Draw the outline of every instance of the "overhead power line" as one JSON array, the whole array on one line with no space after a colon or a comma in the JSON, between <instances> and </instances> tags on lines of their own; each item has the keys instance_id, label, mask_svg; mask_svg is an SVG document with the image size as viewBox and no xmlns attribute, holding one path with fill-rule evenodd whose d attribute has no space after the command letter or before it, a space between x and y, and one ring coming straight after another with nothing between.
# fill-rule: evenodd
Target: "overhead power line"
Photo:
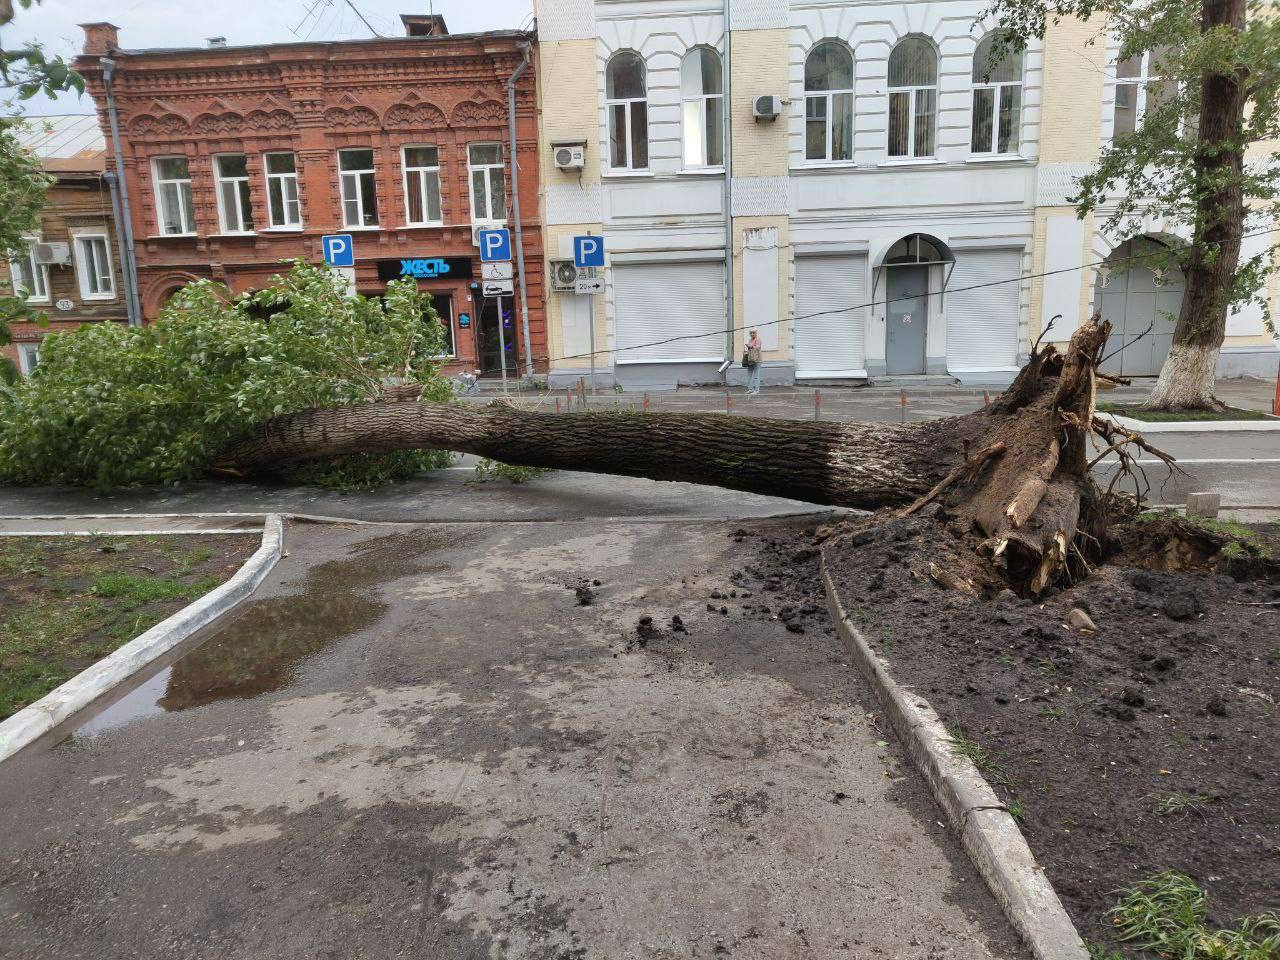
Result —
<instances>
[{"instance_id":1,"label":"overhead power line","mask_svg":"<svg viewBox=\"0 0 1280 960\"><path fill-rule=\"evenodd\" d=\"M1145 259L1165 255L1165 251L1153 251L1145 254L1137 254L1121 258L1101 260L1070 267L1023 275L956 288L922 294L928 297L940 297L945 294L986 288L1082 270L1087 268ZM914 300L922 295L917 294L867 302L793 317L788 317L731 328L729 332L737 332L765 327L787 322L793 322L849 312L905 300ZM718 330L713 333L687 334L630 346L606 348L591 352L548 358L548 362L577 359L586 359L604 354L613 354L688 340L722 336L725 330ZM1241 239L1280 232L1280 227L1243 234Z\"/></svg>"}]
</instances>

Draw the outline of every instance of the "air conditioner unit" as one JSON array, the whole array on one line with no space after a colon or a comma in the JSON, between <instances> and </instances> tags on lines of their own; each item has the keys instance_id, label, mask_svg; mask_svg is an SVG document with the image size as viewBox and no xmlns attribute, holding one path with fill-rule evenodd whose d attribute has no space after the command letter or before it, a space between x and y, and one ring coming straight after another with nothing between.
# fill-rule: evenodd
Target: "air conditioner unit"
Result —
<instances>
[{"instance_id":1,"label":"air conditioner unit","mask_svg":"<svg viewBox=\"0 0 1280 960\"><path fill-rule=\"evenodd\" d=\"M585 146L577 143L572 145L559 145L553 147L554 165L561 170L580 170L584 168L585 162Z\"/></svg>"},{"instance_id":2,"label":"air conditioner unit","mask_svg":"<svg viewBox=\"0 0 1280 960\"><path fill-rule=\"evenodd\" d=\"M755 97L753 103L753 115L756 119L775 120L783 113L783 103L780 97L767 95Z\"/></svg>"},{"instance_id":3,"label":"air conditioner unit","mask_svg":"<svg viewBox=\"0 0 1280 960\"><path fill-rule=\"evenodd\" d=\"M479 235L480 231L499 229L506 227L505 222L489 222L487 223L478 223L472 225L471 229L472 245L478 248L480 246Z\"/></svg>"},{"instance_id":4,"label":"air conditioner unit","mask_svg":"<svg viewBox=\"0 0 1280 960\"><path fill-rule=\"evenodd\" d=\"M39 242L32 245L32 250L36 263L42 265L67 265L70 261L70 247L68 243L54 242Z\"/></svg>"},{"instance_id":5,"label":"air conditioner unit","mask_svg":"<svg viewBox=\"0 0 1280 960\"><path fill-rule=\"evenodd\" d=\"M556 259L549 261L550 271L550 284L552 292L567 293L574 293L575 285L580 272L571 259Z\"/></svg>"}]
</instances>

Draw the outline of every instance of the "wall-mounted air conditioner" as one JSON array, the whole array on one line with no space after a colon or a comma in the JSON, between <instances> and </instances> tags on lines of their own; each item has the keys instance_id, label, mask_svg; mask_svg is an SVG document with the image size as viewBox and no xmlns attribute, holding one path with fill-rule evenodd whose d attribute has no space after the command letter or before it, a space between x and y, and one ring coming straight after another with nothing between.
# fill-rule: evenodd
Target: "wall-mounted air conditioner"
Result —
<instances>
[{"instance_id":1,"label":"wall-mounted air conditioner","mask_svg":"<svg viewBox=\"0 0 1280 960\"><path fill-rule=\"evenodd\" d=\"M582 170L585 165L585 144L562 144L553 146L553 158L555 166L562 171Z\"/></svg>"},{"instance_id":2,"label":"wall-mounted air conditioner","mask_svg":"<svg viewBox=\"0 0 1280 960\"><path fill-rule=\"evenodd\" d=\"M70 261L70 244L61 242L39 242L32 245L32 250L36 263L42 265L67 265Z\"/></svg>"},{"instance_id":3,"label":"wall-mounted air conditioner","mask_svg":"<svg viewBox=\"0 0 1280 960\"><path fill-rule=\"evenodd\" d=\"M758 120L775 120L783 113L783 102L781 98L776 96L766 95L755 97L753 101L753 117Z\"/></svg>"},{"instance_id":4,"label":"wall-mounted air conditioner","mask_svg":"<svg viewBox=\"0 0 1280 960\"><path fill-rule=\"evenodd\" d=\"M573 293L580 272L571 259L554 259L549 261L550 279L550 287L553 292L566 293Z\"/></svg>"}]
</instances>

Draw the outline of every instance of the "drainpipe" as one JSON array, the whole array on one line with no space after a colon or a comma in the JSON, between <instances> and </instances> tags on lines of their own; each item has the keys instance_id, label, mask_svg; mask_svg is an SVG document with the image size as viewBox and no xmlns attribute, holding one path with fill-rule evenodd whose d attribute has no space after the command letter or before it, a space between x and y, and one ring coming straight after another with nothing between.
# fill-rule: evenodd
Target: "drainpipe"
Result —
<instances>
[{"instance_id":1,"label":"drainpipe","mask_svg":"<svg viewBox=\"0 0 1280 960\"><path fill-rule=\"evenodd\" d=\"M103 179L109 189L116 226L115 233L117 241L121 274L124 284L125 305L129 326L139 326L138 319L135 314L132 287L130 283L129 252L122 225L123 221L119 190L119 179L113 170L107 170L103 175Z\"/></svg>"},{"instance_id":2,"label":"drainpipe","mask_svg":"<svg viewBox=\"0 0 1280 960\"><path fill-rule=\"evenodd\" d=\"M512 205L517 263L517 280L519 285L522 315L521 323L526 375L532 376L533 370L526 283L520 201L516 125L516 83L529 67L531 44L525 40L519 44L524 58L508 80L508 118L511 164L511 183Z\"/></svg>"},{"instance_id":3,"label":"drainpipe","mask_svg":"<svg viewBox=\"0 0 1280 960\"><path fill-rule=\"evenodd\" d=\"M733 219L732 210L732 141L731 38L732 0L724 0L723 13L725 37L724 76L723 84L724 94L723 124L724 132L724 168L723 199L725 219L726 294L727 320L725 347L725 360L730 364L734 358L735 297ZM725 366L725 377L727 382L729 366Z\"/></svg>"},{"instance_id":4,"label":"drainpipe","mask_svg":"<svg viewBox=\"0 0 1280 960\"><path fill-rule=\"evenodd\" d=\"M122 264L126 290L126 305L130 326L140 326L142 322L134 241L127 180L125 174L119 132L118 114L113 91L113 79L117 64L112 58L102 57L99 62L102 68L114 155L116 185L119 191L117 218L117 235L122 247ZM113 206L115 203L115 189L113 189Z\"/></svg>"}]
</instances>

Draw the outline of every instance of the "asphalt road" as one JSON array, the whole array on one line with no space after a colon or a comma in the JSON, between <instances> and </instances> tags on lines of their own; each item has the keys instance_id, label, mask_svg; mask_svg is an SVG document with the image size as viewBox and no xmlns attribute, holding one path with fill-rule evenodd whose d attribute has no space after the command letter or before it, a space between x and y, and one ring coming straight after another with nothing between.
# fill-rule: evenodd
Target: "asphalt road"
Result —
<instances>
[{"instance_id":1,"label":"asphalt road","mask_svg":"<svg viewBox=\"0 0 1280 960\"><path fill-rule=\"evenodd\" d=\"M624 520L400 527L294 524L287 531L288 554L240 617L57 746L19 756L0 775L0 956L30 958L611 958L976 958L1025 956L927 794L870 706L868 692L821 624L798 636L776 621L746 616L737 598L726 615L706 609L706 598L753 557L757 534L737 540L737 522ZM595 603L579 606L574 587L599 579ZM641 646L635 625L652 615L658 632ZM793 520L755 521L751 528L804 524ZM688 633L669 629L678 613Z\"/></svg>"}]
</instances>

